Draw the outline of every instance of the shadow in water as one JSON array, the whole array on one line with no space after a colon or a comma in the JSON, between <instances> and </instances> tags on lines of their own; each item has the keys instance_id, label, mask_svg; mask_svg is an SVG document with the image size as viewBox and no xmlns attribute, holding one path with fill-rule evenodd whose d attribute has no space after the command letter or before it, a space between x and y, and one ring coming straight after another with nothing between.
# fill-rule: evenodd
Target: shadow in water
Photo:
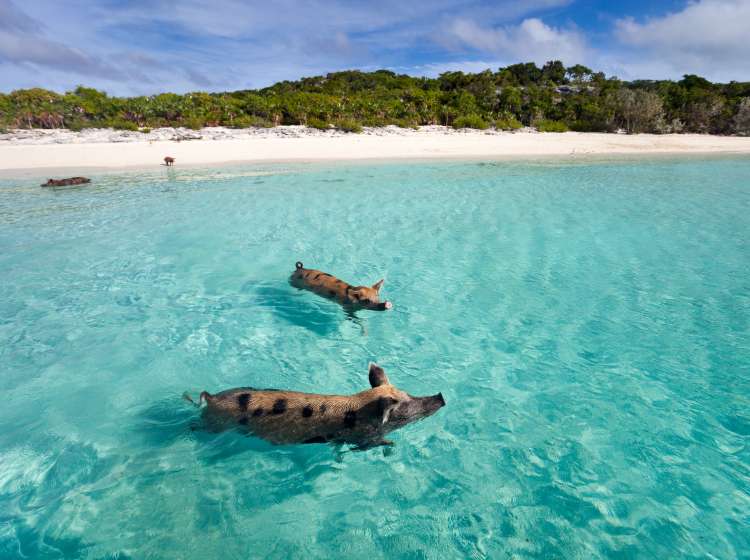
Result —
<instances>
[{"instance_id":1,"label":"shadow in water","mask_svg":"<svg viewBox=\"0 0 750 560\"><path fill-rule=\"evenodd\" d=\"M247 454L251 456L258 455L258 462L280 462L304 471L317 471L319 467L328 470L324 466L339 462L342 455L341 447L325 444L274 445L260 438L231 426L217 424L204 417L205 408L200 409L180 396L176 396L151 403L136 415L135 431L147 447L166 448L180 439L190 439L196 444L196 455L201 463L208 465L219 465L234 462L239 455Z\"/></svg>"},{"instance_id":2,"label":"shadow in water","mask_svg":"<svg viewBox=\"0 0 750 560\"><path fill-rule=\"evenodd\" d=\"M269 309L279 318L293 325L301 327L322 336L328 336L337 331L341 320L341 312L334 304L323 301L317 302L312 301L311 295L290 286L284 288L251 282L247 282L242 288L242 293L252 295L252 305L258 305Z\"/></svg>"},{"instance_id":3,"label":"shadow in water","mask_svg":"<svg viewBox=\"0 0 750 560\"><path fill-rule=\"evenodd\" d=\"M155 446L164 447L180 439L191 438L194 430L200 428L200 411L193 405L177 394L174 398L163 399L149 404L136 415L135 424L135 431L143 439L146 444Z\"/></svg>"},{"instance_id":4,"label":"shadow in water","mask_svg":"<svg viewBox=\"0 0 750 560\"><path fill-rule=\"evenodd\" d=\"M247 451L268 451L292 448L288 446L276 446L233 427L212 420L204 414L205 408L200 408L180 395L174 397L166 398L151 403L136 414L135 421L135 431L147 446L166 447L180 439L194 440L202 449L202 458L209 462L217 462ZM302 447L319 447L307 445Z\"/></svg>"}]
</instances>

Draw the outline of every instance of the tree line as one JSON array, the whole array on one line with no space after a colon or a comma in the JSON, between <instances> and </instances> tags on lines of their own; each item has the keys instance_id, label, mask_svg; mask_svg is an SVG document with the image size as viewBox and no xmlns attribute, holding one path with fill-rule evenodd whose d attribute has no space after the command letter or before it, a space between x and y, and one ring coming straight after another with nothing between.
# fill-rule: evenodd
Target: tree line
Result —
<instances>
[{"instance_id":1,"label":"tree line","mask_svg":"<svg viewBox=\"0 0 750 560\"><path fill-rule=\"evenodd\" d=\"M681 132L750 135L750 82L713 83L697 75L686 75L680 80L653 80L623 81L580 65L566 67L559 61L549 61L540 68L534 63L521 63L477 73L447 72L435 78L415 77L382 70L372 72L346 71L278 83L263 89L216 93L163 94L134 97L114 97L95 89L81 86L63 94L39 88L17 90L0 96L0 129L21 128L64 128L75 130L97 126L142 131L161 126L181 126L196 129L206 126L249 127L269 127L279 125L304 125L321 129L336 128L357 133L365 126L395 125L405 127L440 124L457 128L496 129L510 130L532 125L542 131L569 131L677 133Z\"/></svg>"}]
</instances>

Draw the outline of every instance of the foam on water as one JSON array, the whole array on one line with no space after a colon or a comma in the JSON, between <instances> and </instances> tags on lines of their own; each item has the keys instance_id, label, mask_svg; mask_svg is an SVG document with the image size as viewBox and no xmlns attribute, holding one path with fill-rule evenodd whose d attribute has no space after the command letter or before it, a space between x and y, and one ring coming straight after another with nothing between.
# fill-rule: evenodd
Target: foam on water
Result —
<instances>
[{"instance_id":1,"label":"foam on water","mask_svg":"<svg viewBox=\"0 0 750 560\"><path fill-rule=\"evenodd\" d=\"M356 165L296 165L105 175L86 187L42 190L34 180L0 182L0 558L287 558L292 557L437 558L746 557L750 544L750 160L738 157L702 158L567 163L477 162ZM435 416L395 433L393 452L342 453L323 445L278 447L234 433L210 434L190 429L197 415L180 394L248 385L332 393L351 393L367 388L366 364L372 360L384 366L394 384L413 394L443 393L448 404ZM348 320L337 306L286 284L297 260L359 284L385 278L384 294L396 307L386 313L360 313L361 325Z\"/></svg>"}]
</instances>

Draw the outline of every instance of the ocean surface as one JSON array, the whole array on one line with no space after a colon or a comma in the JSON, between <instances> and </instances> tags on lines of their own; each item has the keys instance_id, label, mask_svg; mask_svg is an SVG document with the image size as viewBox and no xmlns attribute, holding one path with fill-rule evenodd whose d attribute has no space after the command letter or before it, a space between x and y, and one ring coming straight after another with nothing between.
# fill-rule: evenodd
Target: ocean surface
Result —
<instances>
[{"instance_id":1,"label":"ocean surface","mask_svg":"<svg viewBox=\"0 0 750 560\"><path fill-rule=\"evenodd\" d=\"M173 169L94 175L91 186L43 190L41 178L0 181L0 558L172 559L323 558L716 558L750 558L750 161L749 157L675 158L545 161L264 165L215 169ZM394 384L415 396L442 392L447 403L436 415L391 434L395 447L358 452L326 445L275 446L235 432L216 434L194 428L200 413L180 396L247 385L341 394L365 390L370 360L383 366ZM360 312L354 322L335 304L287 285L297 259L356 284L386 279L382 294L395 304L391 312Z\"/></svg>"}]
</instances>

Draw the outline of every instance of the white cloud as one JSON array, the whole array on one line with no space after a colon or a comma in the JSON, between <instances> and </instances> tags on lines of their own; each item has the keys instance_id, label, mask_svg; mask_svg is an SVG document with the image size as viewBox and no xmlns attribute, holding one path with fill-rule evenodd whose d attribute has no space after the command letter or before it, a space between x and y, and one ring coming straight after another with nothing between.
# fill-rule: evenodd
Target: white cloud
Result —
<instances>
[{"instance_id":1,"label":"white cloud","mask_svg":"<svg viewBox=\"0 0 750 560\"><path fill-rule=\"evenodd\" d=\"M628 73L641 72L641 77L652 77L678 76L684 73L698 73L715 80L750 79L750 0L701 0L687 4L683 10L641 22L629 17L615 21L615 37L627 49L620 58L629 60L623 66Z\"/></svg>"},{"instance_id":2,"label":"white cloud","mask_svg":"<svg viewBox=\"0 0 750 560\"><path fill-rule=\"evenodd\" d=\"M491 53L508 62L531 61L541 64L549 60L559 59L568 64L579 63L587 58L587 50L584 38L577 30L551 27L536 17L523 20L519 25L492 28L480 26L472 20L460 19L451 24L445 39L448 46L452 43L479 51Z\"/></svg>"},{"instance_id":3,"label":"white cloud","mask_svg":"<svg viewBox=\"0 0 750 560\"><path fill-rule=\"evenodd\" d=\"M436 63L430 63L421 65L409 66L398 66L389 68L395 72L421 76L435 77L445 72L460 71L464 72L477 73L482 72L488 69L495 71L500 67L508 63L504 61L496 60L463 60L459 61L455 61Z\"/></svg>"},{"instance_id":4,"label":"white cloud","mask_svg":"<svg viewBox=\"0 0 750 560\"><path fill-rule=\"evenodd\" d=\"M568 65L579 63L626 78L679 78L682 73L698 73L715 80L750 79L750 49L744 28L750 20L750 0L699 0L686 4L682 10L651 19L600 20L602 28L581 30L572 23L551 25L548 14L558 17L573 0L428 0L364 2L345 0L215 0L133 0L0 0L0 91L32 85L69 89L80 83L102 88L114 94L152 93L159 90L187 91L199 88L225 90L267 86L276 81L350 68L373 69L386 67L412 74L433 75L452 69L475 71L521 62L559 59ZM575 4L566 11L574 21L577 15Z\"/></svg>"},{"instance_id":5,"label":"white cloud","mask_svg":"<svg viewBox=\"0 0 750 560\"><path fill-rule=\"evenodd\" d=\"M50 68L63 67L87 76L96 76L111 79L125 78L117 69L76 49L70 48L59 42L48 40L42 37L27 33L17 34L0 31L0 61L15 63L31 63L36 65Z\"/></svg>"},{"instance_id":6,"label":"white cloud","mask_svg":"<svg viewBox=\"0 0 750 560\"><path fill-rule=\"evenodd\" d=\"M116 0L37 0L23 3L19 0L0 0L0 30L8 33L0 42L0 49L5 48L5 58L0 51L0 64L13 70L0 77L0 90L36 83L40 85L65 83L64 89L83 83L106 89L112 93L145 93L161 89L184 91L200 87L222 90L265 86L279 80L351 68L378 68L399 65L425 64L456 54L443 52L434 39L446 23L462 17L497 25L568 4L573 0L531 0L521 3L511 0L429 0L366 2L343 0L269 0L261 4L252 0ZM158 60L162 68L137 63L136 58L144 54ZM35 45L41 47L27 56L18 45Z\"/></svg>"},{"instance_id":7,"label":"white cloud","mask_svg":"<svg viewBox=\"0 0 750 560\"><path fill-rule=\"evenodd\" d=\"M750 29L750 0L703 0L688 4L683 11L668 14L662 17L648 20L644 23L637 23L632 17L616 21L616 32L619 39L625 43L636 46L653 46L675 50L685 50L697 52L713 51L718 52L734 51L740 48L746 51L750 49L748 33Z\"/></svg>"}]
</instances>

